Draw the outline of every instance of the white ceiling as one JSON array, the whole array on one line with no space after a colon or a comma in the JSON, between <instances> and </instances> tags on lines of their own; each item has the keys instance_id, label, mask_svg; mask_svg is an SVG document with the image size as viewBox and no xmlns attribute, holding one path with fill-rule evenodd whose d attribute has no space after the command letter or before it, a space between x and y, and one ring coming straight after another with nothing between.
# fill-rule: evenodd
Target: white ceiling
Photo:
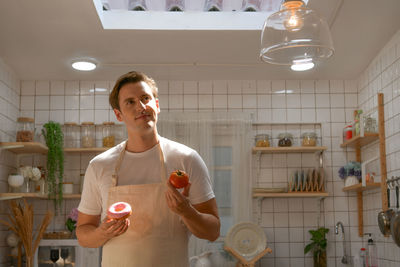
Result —
<instances>
[{"instance_id":1,"label":"white ceiling","mask_svg":"<svg viewBox=\"0 0 400 267\"><path fill-rule=\"evenodd\" d=\"M334 21L331 30L335 48L335 55L326 62L317 66L311 72L295 73L285 67L262 63L259 59L259 46L261 31L187 31L103 30L92 0L0 0L0 56L16 73L21 80L114 80L120 75L131 70L137 70L145 72L156 79L187 80L228 79L354 79L363 71L396 31L400 29L400 0L310 0L308 6L316 10L330 22ZM71 61L83 57L95 58L99 64L94 72L84 73L73 70L70 66Z\"/></svg>"}]
</instances>

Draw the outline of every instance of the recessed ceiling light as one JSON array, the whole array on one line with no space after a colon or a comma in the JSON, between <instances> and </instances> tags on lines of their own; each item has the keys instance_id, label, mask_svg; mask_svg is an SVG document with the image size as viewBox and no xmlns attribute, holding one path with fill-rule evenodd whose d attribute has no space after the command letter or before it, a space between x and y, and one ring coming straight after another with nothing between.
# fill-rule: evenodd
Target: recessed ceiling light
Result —
<instances>
[{"instance_id":1,"label":"recessed ceiling light","mask_svg":"<svg viewBox=\"0 0 400 267\"><path fill-rule=\"evenodd\" d=\"M91 71L95 69L96 68L96 64L92 62L86 61L76 61L72 63L72 67L77 70L82 71Z\"/></svg>"},{"instance_id":2,"label":"recessed ceiling light","mask_svg":"<svg viewBox=\"0 0 400 267\"><path fill-rule=\"evenodd\" d=\"M311 69L314 67L314 63L313 63L311 58L305 58L307 59L293 60L293 64L291 65L291 69L294 71L303 71Z\"/></svg>"}]
</instances>

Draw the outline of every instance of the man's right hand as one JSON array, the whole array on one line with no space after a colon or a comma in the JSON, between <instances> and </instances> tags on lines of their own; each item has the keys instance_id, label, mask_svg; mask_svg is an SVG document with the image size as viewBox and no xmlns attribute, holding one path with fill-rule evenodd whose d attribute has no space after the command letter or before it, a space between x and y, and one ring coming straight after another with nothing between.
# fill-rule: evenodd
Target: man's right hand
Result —
<instances>
[{"instance_id":1,"label":"man's right hand","mask_svg":"<svg viewBox=\"0 0 400 267\"><path fill-rule=\"evenodd\" d=\"M129 219L120 220L110 219L106 217L99 226L96 230L99 235L100 233L100 235L108 240L112 238L120 235L126 232L130 224L130 223Z\"/></svg>"}]
</instances>

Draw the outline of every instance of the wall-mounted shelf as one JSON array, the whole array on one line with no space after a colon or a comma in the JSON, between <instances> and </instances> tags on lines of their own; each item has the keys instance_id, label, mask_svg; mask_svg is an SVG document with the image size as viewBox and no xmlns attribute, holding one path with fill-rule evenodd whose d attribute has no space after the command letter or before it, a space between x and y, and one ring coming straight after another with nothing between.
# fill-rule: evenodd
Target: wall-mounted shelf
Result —
<instances>
[{"instance_id":1,"label":"wall-mounted shelf","mask_svg":"<svg viewBox=\"0 0 400 267\"><path fill-rule=\"evenodd\" d=\"M32 153L46 154L48 150L48 149L44 144L37 142L0 142L0 148L3 149L10 151L17 154L34 154Z\"/></svg>"},{"instance_id":2,"label":"wall-mounted shelf","mask_svg":"<svg viewBox=\"0 0 400 267\"><path fill-rule=\"evenodd\" d=\"M341 148L350 147L356 148L359 147L364 146L373 142L379 139L379 134L377 133L364 133L364 136L356 136L349 140L341 144Z\"/></svg>"},{"instance_id":3,"label":"wall-mounted shelf","mask_svg":"<svg viewBox=\"0 0 400 267\"><path fill-rule=\"evenodd\" d=\"M346 192L357 192L358 225L359 235L361 238L364 234L363 229L363 191L375 189L381 187L382 208L385 212L388 208L387 196L386 189L387 185L386 181L387 177L386 158L385 132L384 119L384 101L382 93L378 93L378 133L364 133L364 136L356 136L340 145L342 148L351 147L355 148L356 156L356 161L362 163L361 156L361 147L369 144L375 141L379 140L379 147L381 178L381 183L367 183L364 187L360 184L355 185L343 188L342 190Z\"/></svg>"},{"instance_id":4,"label":"wall-mounted shelf","mask_svg":"<svg viewBox=\"0 0 400 267\"><path fill-rule=\"evenodd\" d=\"M319 146L309 147L299 146L301 147L253 147L252 151L254 152L252 153L310 153L321 152L327 150L327 147L323 146Z\"/></svg>"},{"instance_id":5,"label":"wall-mounted shelf","mask_svg":"<svg viewBox=\"0 0 400 267\"><path fill-rule=\"evenodd\" d=\"M269 193L257 192L253 192L253 196L254 198L258 197L271 198L293 198L308 197L306 198L314 197L321 198L329 196L330 195L326 192L305 192L279 193Z\"/></svg>"},{"instance_id":6,"label":"wall-mounted shelf","mask_svg":"<svg viewBox=\"0 0 400 267\"><path fill-rule=\"evenodd\" d=\"M20 198L31 198L48 199L48 197L49 196L36 193L0 193L0 200L4 200ZM63 194L63 198L66 199L78 199L82 196L79 194Z\"/></svg>"},{"instance_id":7,"label":"wall-mounted shelf","mask_svg":"<svg viewBox=\"0 0 400 267\"><path fill-rule=\"evenodd\" d=\"M345 192L359 192L371 190L376 189L381 187L381 183L367 183L366 186L362 186L362 184L360 183L358 184L346 187L345 186L342 190Z\"/></svg>"},{"instance_id":8,"label":"wall-mounted shelf","mask_svg":"<svg viewBox=\"0 0 400 267\"><path fill-rule=\"evenodd\" d=\"M64 152L67 153L96 153L103 152L111 148L99 147L95 147L93 148L64 148Z\"/></svg>"}]
</instances>

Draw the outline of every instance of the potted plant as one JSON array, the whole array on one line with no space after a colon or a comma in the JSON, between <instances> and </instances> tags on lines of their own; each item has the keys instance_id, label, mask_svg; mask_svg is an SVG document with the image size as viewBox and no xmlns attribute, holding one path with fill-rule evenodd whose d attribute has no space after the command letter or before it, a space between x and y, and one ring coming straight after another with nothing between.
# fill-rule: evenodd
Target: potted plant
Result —
<instances>
[{"instance_id":1,"label":"potted plant","mask_svg":"<svg viewBox=\"0 0 400 267\"><path fill-rule=\"evenodd\" d=\"M349 162L344 166L339 169L338 173L340 178L345 180L345 187L357 184L361 181L361 164L358 162L350 161L352 162Z\"/></svg>"},{"instance_id":2,"label":"potted plant","mask_svg":"<svg viewBox=\"0 0 400 267\"><path fill-rule=\"evenodd\" d=\"M63 192L62 188L63 180L64 165L63 142L63 135L60 124L52 121L47 122L49 123L44 124L42 131L44 137L48 148L47 161L47 175L46 180L48 188L48 197L54 200L54 206L57 215L57 210L61 205L63 198Z\"/></svg>"},{"instance_id":3,"label":"potted plant","mask_svg":"<svg viewBox=\"0 0 400 267\"><path fill-rule=\"evenodd\" d=\"M304 253L306 254L310 251L314 252L313 253L313 257L314 267L326 267L327 265L327 259L326 254L327 242L326 235L329 231L329 229L322 227L315 230L310 230L309 232L311 235L311 240L312 242L307 245L304 249Z\"/></svg>"}]
</instances>

